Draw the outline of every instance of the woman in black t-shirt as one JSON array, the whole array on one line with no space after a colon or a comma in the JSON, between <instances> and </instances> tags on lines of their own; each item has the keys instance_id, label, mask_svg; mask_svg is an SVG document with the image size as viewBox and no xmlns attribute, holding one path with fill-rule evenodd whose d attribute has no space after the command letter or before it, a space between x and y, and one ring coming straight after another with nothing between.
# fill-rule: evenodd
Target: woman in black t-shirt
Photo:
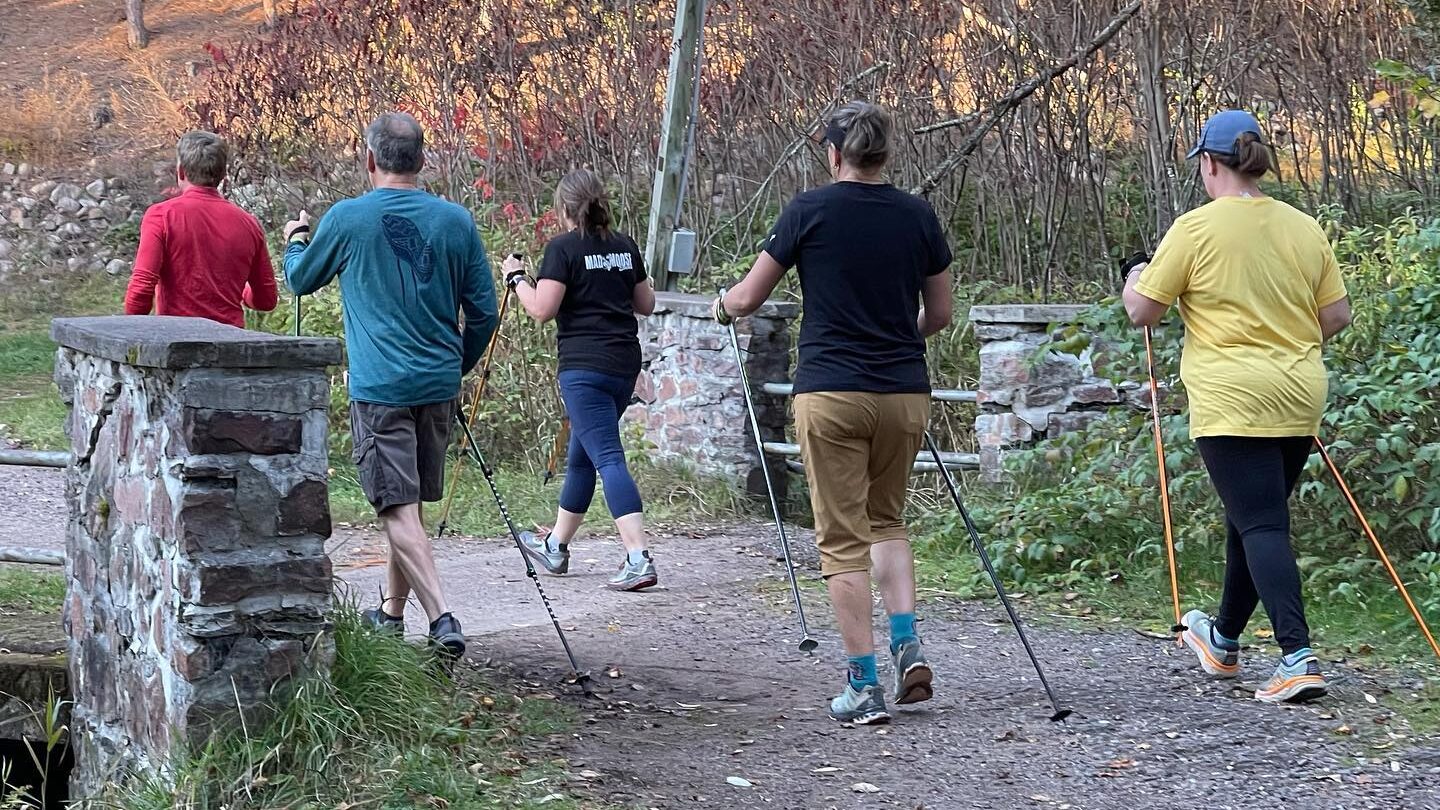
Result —
<instances>
[{"instance_id":1,"label":"woman in black t-shirt","mask_svg":"<svg viewBox=\"0 0 1440 810\"><path fill-rule=\"evenodd\" d=\"M949 325L952 311L949 250L938 219L926 201L897 189L882 178L895 130L891 115L877 105L856 101L829 116L824 137L835 183L799 195L786 207L750 273L715 304L715 315L722 323L758 310L790 267L798 268L804 311L794 383L796 423L810 491L822 567L849 659L849 675L844 691L830 703L833 718L858 724L889 721L884 695L878 681L871 615L871 568L889 614L895 703L904 704L930 699L932 675L915 632L913 559L902 514L908 479L928 421L930 393L924 339Z\"/></svg>"},{"instance_id":2,"label":"woman in black t-shirt","mask_svg":"<svg viewBox=\"0 0 1440 810\"><path fill-rule=\"evenodd\" d=\"M504 265L506 281L531 317L540 322L558 320L559 387L572 425L567 464L555 525L545 537L522 533L523 545L530 557L552 575L569 571L569 543L578 530L593 498L597 473L603 483L606 499L627 553L619 571L607 582L611 589L631 591L654 586L658 580L646 540L640 494L627 467L618 424L630 402L642 363L635 315L650 315L656 302L638 246L629 236L612 230L605 190L597 175L587 170L577 170L564 177L556 189L555 208L566 232L547 244L536 284L531 285L518 258L508 258Z\"/></svg>"}]
</instances>

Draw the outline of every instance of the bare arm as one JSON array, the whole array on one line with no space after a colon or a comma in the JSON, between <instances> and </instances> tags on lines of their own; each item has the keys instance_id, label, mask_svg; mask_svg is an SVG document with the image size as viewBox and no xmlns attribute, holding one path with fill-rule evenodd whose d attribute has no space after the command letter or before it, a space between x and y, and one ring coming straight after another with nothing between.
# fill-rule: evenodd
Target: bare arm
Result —
<instances>
[{"instance_id":1,"label":"bare arm","mask_svg":"<svg viewBox=\"0 0 1440 810\"><path fill-rule=\"evenodd\" d=\"M735 317L748 316L760 308L766 301L785 273L785 268L766 252L762 251L748 274L725 294L722 303L727 313Z\"/></svg>"},{"instance_id":2,"label":"bare arm","mask_svg":"<svg viewBox=\"0 0 1440 810\"><path fill-rule=\"evenodd\" d=\"M634 286L632 296L632 306L636 314L644 316L652 315L655 309L656 303L655 291L649 279L643 279Z\"/></svg>"},{"instance_id":3,"label":"bare arm","mask_svg":"<svg viewBox=\"0 0 1440 810\"><path fill-rule=\"evenodd\" d=\"M522 280L514 286L515 294L529 316L540 323L545 323L555 318L565 295L567 285L551 279L540 279L533 288L528 280Z\"/></svg>"},{"instance_id":4,"label":"bare arm","mask_svg":"<svg viewBox=\"0 0 1440 810\"><path fill-rule=\"evenodd\" d=\"M1122 297L1126 311L1133 325L1138 326L1156 326L1170 307L1146 296L1134 288L1145 266L1141 264L1133 269L1127 279Z\"/></svg>"},{"instance_id":5,"label":"bare arm","mask_svg":"<svg viewBox=\"0 0 1440 810\"><path fill-rule=\"evenodd\" d=\"M1349 298L1345 297L1320 309L1318 315L1324 341L1328 341L1333 337L1348 327L1352 321L1352 313Z\"/></svg>"},{"instance_id":6,"label":"bare arm","mask_svg":"<svg viewBox=\"0 0 1440 810\"><path fill-rule=\"evenodd\" d=\"M952 280L951 273L947 270L940 273L926 277L922 290L922 306L918 318L918 327L922 338L927 338L945 329L952 323L953 315Z\"/></svg>"}]
</instances>

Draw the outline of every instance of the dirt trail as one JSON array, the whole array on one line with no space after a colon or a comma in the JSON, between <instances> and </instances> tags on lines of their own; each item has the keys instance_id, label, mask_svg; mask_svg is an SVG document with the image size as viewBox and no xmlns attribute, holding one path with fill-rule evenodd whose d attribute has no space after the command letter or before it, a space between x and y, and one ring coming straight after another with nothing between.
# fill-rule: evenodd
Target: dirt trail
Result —
<instances>
[{"instance_id":1,"label":"dirt trail","mask_svg":"<svg viewBox=\"0 0 1440 810\"><path fill-rule=\"evenodd\" d=\"M1271 662L1247 659L1239 684L1208 681L1173 646L1109 624L1105 631L1032 624L1033 640L1054 683L1076 715L1064 726L1048 722L1049 706L1004 615L993 602L923 604L921 631L938 674L936 700L899 714L887 728L845 728L825 717L822 708L839 681L841 651L817 589L809 613L823 644L815 657L801 655L782 573L763 526L752 526L721 534L664 538L656 545L663 587L646 594L612 594L601 587L619 553L613 541L581 538L569 578L543 580L581 662L599 683L598 696L586 699L567 683L565 658L512 545L494 540L446 539L439 548L440 567L453 605L471 638L471 657L512 675L524 691L554 694L577 709L582 723L552 744L574 776L567 788L612 805L645 807L916 808L1114 808L1287 806L1440 810L1440 739L1417 735L1387 709L1406 686L1341 666L1327 667L1335 690L1329 699L1307 707L1268 707L1248 697ZM0 467L0 544L50 545L64 517L50 512L61 483L59 476ZM357 600L370 604L383 576L383 541L371 530L341 529L331 542L337 572ZM422 632L420 611L411 606L410 631ZM731 775L749 781L751 788L726 783ZM874 794L854 791L861 782L875 787Z\"/></svg>"},{"instance_id":2,"label":"dirt trail","mask_svg":"<svg viewBox=\"0 0 1440 810\"><path fill-rule=\"evenodd\" d=\"M451 540L441 548L442 573L472 641L472 657L515 671L518 678L564 693L586 720L559 748L574 773L593 771L582 790L605 801L649 807L1137 808L1195 806L1238 808L1280 804L1332 808L1440 808L1440 739L1416 737L1386 709L1388 688L1359 672L1332 667L1333 697L1309 707L1268 707L1249 697L1272 662L1251 659L1238 684L1208 681L1189 655L1134 632L1034 627L1034 640L1051 677L1077 715L1064 725L1049 723L1049 707L1016 637L996 604L931 602L923 606L921 630L939 677L937 698L881 729L841 727L821 711L839 681L841 647L818 600L811 616L823 642L816 658L800 654L780 568L759 527L738 533L663 541L657 551L664 589L648 594L611 594L600 588L618 552L609 540L580 541L575 550L578 572L545 582L583 666L589 667L604 691L588 700L563 687L565 660L512 547L495 541ZM340 573L364 595L375 594L381 568L347 568ZM376 561L379 540L358 534L348 542ZM732 787L729 776L745 778L753 787ZM859 782L875 786L877 793L856 792ZM412 631L419 632L418 610L411 608Z\"/></svg>"}]
</instances>

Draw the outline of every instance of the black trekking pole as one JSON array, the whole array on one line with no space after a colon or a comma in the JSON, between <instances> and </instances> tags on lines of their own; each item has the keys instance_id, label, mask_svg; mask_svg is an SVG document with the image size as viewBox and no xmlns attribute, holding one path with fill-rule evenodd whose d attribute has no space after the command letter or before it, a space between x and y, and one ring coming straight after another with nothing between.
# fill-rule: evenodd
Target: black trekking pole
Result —
<instances>
[{"instance_id":1,"label":"black trekking pole","mask_svg":"<svg viewBox=\"0 0 1440 810\"><path fill-rule=\"evenodd\" d=\"M760 462L761 469L782 550L802 635L798 648L803 652L810 652L818 647L818 643L809 632L788 539L765 455L764 444L753 401L743 354L740 347L735 323L733 317L728 324L729 335L736 361L746 408ZM723 299L725 291L721 290L719 296Z\"/></svg>"},{"instance_id":2,"label":"black trekking pole","mask_svg":"<svg viewBox=\"0 0 1440 810\"><path fill-rule=\"evenodd\" d=\"M925 434L925 441L944 483L958 510L976 551L993 584L998 596L1018 634L1022 644L1034 667L1052 705L1055 713L1049 718L1053 721L1062 721L1073 712L1068 709L1061 709L1056 695L1047 680L1040 663L1029 642L1020 619L1009 599L974 523L943 460L937 445L928 430Z\"/></svg>"},{"instance_id":3,"label":"black trekking pole","mask_svg":"<svg viewBox=\"0 0 1440 810\"><path fill-rule=\"evenodd\" d=\"M464 447L480 470L488 485L511 537L520 553L526 569L526 574L533 582L565 652L575 680L586 696L594 695L589 673L581 670L536 571L524 549L523 544L494 479L493 469L487 464L472 434L462 408L457 408L456 419L464 434Z\"/></svg>"}]
</instances>

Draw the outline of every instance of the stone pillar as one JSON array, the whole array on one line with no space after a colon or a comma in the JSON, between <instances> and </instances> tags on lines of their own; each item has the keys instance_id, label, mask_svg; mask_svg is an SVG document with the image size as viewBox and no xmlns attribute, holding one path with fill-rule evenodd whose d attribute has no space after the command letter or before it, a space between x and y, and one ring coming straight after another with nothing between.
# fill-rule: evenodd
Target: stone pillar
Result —
<instances>
[{"instance_id":1,"label":"stone pillar","mask_svg":"<svg viewBox=\"0 0 1440 810\"><path fill-rule=\"evenodd\" d=\"M269 699L283 698L285 682L308 669L328 670L331 651L324 632L331 599L331 567L323 546L331 527L327 499L328 365L340 362L340 347L335 340L278 337L185 317L102 317L55 320L51 336L59 345L55 380L70 410L67 428L74 460L67 472L67 601L64 614L74 706L71 739L77 758L71 795L83 799L130 772L157 774L181 743L196 742L240 711L255 714Z\"/></svg>"},{"instance_id":2,"label":"stone pillar","mask_svg":"<svg viewBox=\"0 0 1440 810\"><path fill-rule=\"evenodd\" d=\"M1094 343L1078 355L1040 349L1053 339L1056 329L1074 323L1088 307L1083 305L1001 305L972 307L969 317L980 345L979 358L978 414L975 429L979 448L982 479L995 483L1003 478L1003 452L1087 427L1107 410L1118 407L1149 408L1149 391L1134 381L1117 384L1098 374Z\"/></svg>"},{"instance_id":3,"label":"stone pillar","mask_svg":"<svg viewBox=\"0 0 1440 810\"><path fill-rule=\"evenodd\" d=\"M762 456L755 447L746 412L728 330L715 322L710 314L713 297L658 292L656 312L642 322L640 335L644 366L635 390L642 403L632 406L627 416L645 426L646 439L655 446L654 455L658 460L687 464L701 474L733 480L755 496L765 492L759 463ZM737 323L764 441L786 442L787 398L767 395L760 390L764 382L789 382L791 340L788 327L798 314L798 306L790 303L767 303L754 315ZM787 476L782 459L769 458L770 468L779 496L783 496Z\"/></svg>"}]
</instances>

